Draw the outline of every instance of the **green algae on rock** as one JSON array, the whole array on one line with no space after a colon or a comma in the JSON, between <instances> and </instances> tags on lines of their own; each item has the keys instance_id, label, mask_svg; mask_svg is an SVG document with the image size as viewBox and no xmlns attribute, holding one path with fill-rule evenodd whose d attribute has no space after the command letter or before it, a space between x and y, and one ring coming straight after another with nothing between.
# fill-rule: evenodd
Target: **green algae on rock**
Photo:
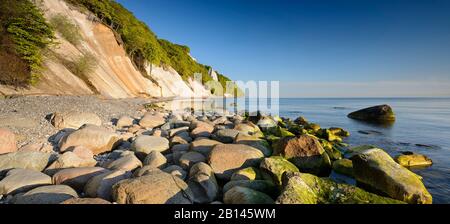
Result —
<instances>
[{"instance_id":1,"label":"green algae on rock","mask_svg":"<svg viewBox=\"0 0 450 224\"><path fill-rule=\"evenodd\" d=\"M334 171L337 173L343 174L347 176L352 177L354 176L353 171L353 165L351 160L347 159L341 159L333 162L332 167L333 171Z\"/></svg>"},{"instance_id":2,"label":"green algae on rock","mask_svg":"<svg viewBox=\"0 0 450 224\"><path fill-rule=\"evenodd\" d=\"M375 148L362 151L358 154L352 157L354 175L357 181L377 190L383 192L393 198L404 201L411 204L432 204L432 196L427 190L417 174L415 174L394 161L384 150Z\"/></svg>"},{"instance_id":3,"label":"green algae on rock","mask_svg":"<svg viewBox=\"0 0 450 224\"><path fill-rule=\"evenodd\" d=\"M282 181L282 177L283 173L288 171L293 172L299 172L299 169L293 164L284 158L280 156L271 156L273 157L265 158L260 164L260 168L271 176L273 180L277 185L281 185Z\"/></svg>"},{"instance_id":4,"label":"green algae on rock","mask_svg":"<svg viewBox=\"0 0 450 224\"><path fill-rule=\"evenodd\" d=\"M276 197L279 193L279 191L277 187L273 182L265 180L239 180L235 181L231 181L224 185L223 190L224 194L225 193L234 187L237 186L248 188L252 189L256 191L262 192L270 196L274 196Z\"/></svg>"},{"instance_id":5,"label":"green algae on rock","mask_svg":"<svg viewBox=\"0 0 450 224\"><path fill-rule=\"evenodd\" d=\"M433 163L431 159L424 155L412 153L407 153L409 154L405 154L397 156L395 159L396 162L405 167L411 167L420 166L422 167L427 166L431 166Z\"/></svg>"},{"instance_id":6,"label":"green algae on rock","mask_svg":"<svg viewBox=\"0 0 450 224\"><path fill-rule=\"evenodd\" d=\"M223 200L225 204L274 204L274 200L269 196L263 193L249 188L237 186L235 186L229 190L224 194L224 198Z\"/></svg>"}]
</instances>

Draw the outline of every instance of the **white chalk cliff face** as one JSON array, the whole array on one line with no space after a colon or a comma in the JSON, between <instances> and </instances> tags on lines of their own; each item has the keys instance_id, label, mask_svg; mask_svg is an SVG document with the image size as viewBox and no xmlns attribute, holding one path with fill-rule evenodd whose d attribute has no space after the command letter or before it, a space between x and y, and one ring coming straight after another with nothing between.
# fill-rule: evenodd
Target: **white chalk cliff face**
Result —
<instances>
[{"instance_id":1,"label":"white chalk cliff face","mask_svg":"<svg viewBox=\"0 0 450 224\"><path fill-rule=\"evenodd\" d=\"M166 70L160 67L153 66L147 70L148 79L135 67L122 46L118 43L112 30L103 24L93 21L92 16L80 12L72 8L64 0L43 0L41 6L47 20L58 14L65 16L78 26L83 39L79 45L75 46L57 35L58 44L51 49L62 59L73 60L83 55L83 52L88 52L95 56L98 62L96 70L88 74L84 80L71 73L61 61L51 56L46 56L44 63L45 70L42 75L41 81L35 86L25 89L16 89L6 86L0 86L0 92L7 94L13 94L74 95L84 95L99 94L106 98L154 97L206 97L211 94L200 83L192 81L184 82L176 71L170 68Z\"/></svg>"}]
</instances>

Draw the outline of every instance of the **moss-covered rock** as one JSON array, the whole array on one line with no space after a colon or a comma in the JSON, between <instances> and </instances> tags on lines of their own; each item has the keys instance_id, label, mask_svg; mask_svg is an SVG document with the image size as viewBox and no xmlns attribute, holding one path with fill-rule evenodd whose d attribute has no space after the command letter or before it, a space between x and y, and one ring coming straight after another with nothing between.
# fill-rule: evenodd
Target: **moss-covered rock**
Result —
<instances>
[{"instance_id":1,"label":"moss-covered rock","mask_svg":"<svg viewBox=\"0 0 450 224\"><path fill-rule=\"evenodd\" d=\"M319 203L319 199L315 192L300 178L285 178L283 182L282 192L281 193L276 200L276 204L315 204Z\"/></svg>"},{"instance_id":2,"label":"moss-covered rock","mask_svg":"<svg viewBox=\"0 0 450 224\"><path fill-rule=\"evenodd\" d=\"M261 171L257 168L253 167L248 167L237 171L232 175L230 180L232 181L245 180L255 180L262 179Z\"/></svg>"},{"instance_id":3,"label":"moss-covered rock","mask_svg":"<svg viewBox=\"0 0 450 224\"><path fill-rule=\"evenodd\" d=\"M332 127L328 129L331 134L342 137L349 137L350 135L351 134L347 131L341 128L337 127Z\"/></svg>"},{"instance_id":4,"label":"moss-covered rock","mask_svg":"<svg viewBox=\"0 0 450 224\"><path fill-rule=\"evenodd\" d=\"M357 181L379 191L383 192L393 198L413 204L432 204L432 197L418 176L397 163L385 152L382 149L374 148L365 150L352 157L354 175Z\"/></svg>"},{"instance_id":5,"label":"moss-covered rock","mask_svg":"<svg viewBox=\"0 0 450 224\"><path fill-rule=\"evenodd\" d=\"M269 196L261 192L248 188L237 186L235 186L229 190L224 194L224 198L223 200L225 204L274 204L274 200Z\"/></svg>"},{"instance_id":6,"label":"moss-covered rock","mask_svg":"<svg viewBox=\"0 0 450 224\"><path fill-rule=\"evenodd\" d=\"M353 177L353 165L351 160L347 159L341 159L333 162L332 169L337 173L343 174L350 177Z\"/></svg>"},{"instance_id":7,"label":"moss-covered rock","mask_svg":"<svg viewBox=\"0 0 450 224\"><path fill-rule=\"evenodd\" d=\"M427 166L431 166L433 163L431 159L424 155L412 153L408 153L406 154L400 155L395 158L395 161L401 165L405 167L409 167L422 166L422 167Z\"/></svg>"},{"instance_id":8,"label":"moss-covered rock","mask_svg":"<svg viewBox=\"0 0 450 224\"><path fill-rule=\"evenodd\" d=\"M285 189L288 187L296 190L289 196L293 197L298 196L307 196L306 199L297 199L300 203L304 200L307 202L313 202L316 198L317 203L326 204L401 204L404 202L393 199L380 196L363 190L355 186L337 183L327 178L322 178L309 174L288 172L283 175L283 185L286 186L283 192L281 195L288 196Z\"/></svg>"},{"instance_id":9,"label":"moss-covered rock","mask_svg":"<svg viewBox=\"0 0 450 224\"><path fill-rule=\"evenodd\" d=\"M242 144L251 146L258 149L259 150L263 153L265 157L271 156L272 154L272 150L270 144L265 140L255 136L251 136L243 134L238 134L235 140L235 143L238 144Z\"/></svg>"},{"instance_id":10,"label":"moss-covered rock","mask_svg":"<svg viewBox=\"0 0 450 224\"><path fill-rule=\"evenodd\" d=\"M320 142L327 154L330 158L330 159L334 161L334 160L338 160L342 158L342 153L334 145L334 144L326 140L322 139L320 139Z\"/></svg>"},{"instance_id":11,"label":"moss-covered rock","mask_svg":"<svg viewBox=\"0 0 450 224\"><path fill-rule=\"evenodd\" d=\"M224 185L223 190L224 194L225 193L231 189L236 186L244 187L252 189L256 191L262 192L270 196L275 197L279 194L278 188L273 182L265 180L239 180L235 181L231 181Z\"/></svg>"},{"instance_id":12,"label":"moss-covered rock","mask_svg":"<svg viewBox=\"0 0 450 224\"><path fill-rule=\"evenodd\" d=\"M281 182L282 175L283 173L288 171L293 172L298 172L299 170L296 166L287 160L280 156L273 156L269 158L266 158L261 162L260 167L263 171L269 174L277 185L281 185L282 180Z\"/></svg>"}]
</instances>

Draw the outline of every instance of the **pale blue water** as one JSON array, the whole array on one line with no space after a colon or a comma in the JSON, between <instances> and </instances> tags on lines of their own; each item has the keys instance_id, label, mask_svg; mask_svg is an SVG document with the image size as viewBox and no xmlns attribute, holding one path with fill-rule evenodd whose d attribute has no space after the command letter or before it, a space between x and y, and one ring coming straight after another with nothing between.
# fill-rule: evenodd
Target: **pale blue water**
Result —
<instances>
[{"instance_id":1,"label":"pale blue water","mask_svg":"<svg viewBox=\"0 0 450 224\"><path fill-rule=\"evenodd\" d=\"M450 98L374 98L364 99L360 98L344 99L292 99L284 98L279 100L279 110L280 116L294 119L299 116L303 116L312 122L317 123L324 127L341 127L349 131L352 135L344 141L353 146L367 144L375 145L386 150L392 156L398 155L402 151L411 151L423 154L431 158L434 163L431 167L412 170L422 176L424 184L433 196L433 203L450 203ZM347 114L356 110L380 104L387 104L393 107L397 119L393 126L378 126L354 120L347 118ZM376 131L380 134L365 135L357 131ZM428 145L432 147L417 146L416 144Z\"/></svg>"}]
</instances>

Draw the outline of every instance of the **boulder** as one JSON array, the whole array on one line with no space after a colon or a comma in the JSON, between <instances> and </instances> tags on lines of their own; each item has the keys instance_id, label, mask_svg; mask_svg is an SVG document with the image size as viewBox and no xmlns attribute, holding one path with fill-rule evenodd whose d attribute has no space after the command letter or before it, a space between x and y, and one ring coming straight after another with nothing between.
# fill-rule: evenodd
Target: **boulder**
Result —
<instances>
[{"instance_id":1,"label":"boulder","mask_svg":"<svg viewBox=\"0 0 450 224\"><path fill-rule=\"evenodd\" d=\"M168 131L169 137L174 137L172 136L178 135L183 133L187 133L189 131L189 127L187 126L183 126L185 127L181 127L173 129L172 129Z\"/></svg>"},{"instance_id":2,"label":"boulder","mask_svg":"<svg viewBox=\"0 0 450 224\"><path fill-rule=\"evenodd\" d=\"M87 182L93 177L104 173L109 171L105 169L100 167L84 167L82 168L74 168L64 169L60 171L53 175L52 180L53 184L59 185L60 184L68 185L79 192L82 192Z\"/></svg>"},{"instance_id":3,"label":"boulder","mask_svg":"<svg viewBox=\"0 0 450 224\"><path fill-rule=\"evenodd\" d=\"M13 169L8 171L6 175L0 182L0 195L4 195L15 194L27 191L39 186L48 185L52 183L51 177L40 172L34 170L20 169Z\"/></svg>"},{"instance_id":4,"label":"boulder","mask_svg":"<svg viewBox=\"0 0 450 224\"><path fill-rule=\"evenodd\" d=\"M93 157L89 158L81 158L76 154L72 152L68 151L58 157L56 161L55 161L49 166L45 169L48 171L56 170L64 168L89 167L94 167L97 163L97 162Z\"/></svg>"},{"instance_id":5,"label":"boulder","mask_svg":"<svg viewBox=\"0 0 450 224\"><path fill-rule=\"evenodd\" d=\"M63 138L60 143L60 152L70 151L73 147L78 146L83 146L89 149L96 155L110 151L117 145L119 140L119 136L105 128L93 125L84 125L79 129L71 133Z\"/></svg>"},{"instance_id":6,"label":"boulder","mask_svg":"<svg viewBox=\"0 0 450 224\"><path fill-rule=\"evenodd\" d=\"M140 167L142 167L142 163L135 155L131 154L122 157L109 163L104 167L111 170L119 170L117 169L128 171L132 171Z\"/></svg>"},{"instance_id":7,"label":"boulder","mask_svg":"<svg viewBox=\"0 0 450 224\"><path fill-rule=\"evenodd\" d=\"M54 153L53 146L47 144L41 143L31 143L26 145L25 145L21 147L18 151L31 151L47 153Z\"/></svg>"},{"instance_id":8,"label":"boulder","mask_svg":"<svg viewBox=\"0 0 450 224\"><path fill-rule=\"evenodd\" d=\"M370 193L352 185L337 183L327 178L321 178L310 174L302 173L286 172L283 176L283 189L281 195L277 198L277 203L284 204L312 204L316 203L325 204L402 204L404 202Z\"/></svg>"},{"instance_id":9,"label":"boulder","mask_svg":"<svg viewBox=\"0 0 450 224\"><path fill-rule=\"evenodd\" d=\"M246 180L253 180L262 179L262 175L260 170L254 167L248 167L237 171L234 173L233 174L230 179L231 181Z\"/></svg>"},{"instance_id":10,"label":"boulder","mask_svg":"<svg viewBox=\"0 0 450 224\"><path fill-rule=\"evenodd\" d=\"M52 115L51 122L54 127L58 129L67 129L65 128L77 129L86 124L96 125L97 126L101 126L102 122L98 115L97 115L93 113L85 112L72 111L68 112L56 112Z\"/></svg>"},{"instance_id":11,"label":"boulder","mask_svg":"<svg viewBox=\"0 0 450 224\"><path fill-rule=\"evenodd\" d=\"M62 204L111 204L111 202L105 200L100 198L73 198L66 200L61 203Z\"/></svg>"},{"instance_id":12,"label":"boulder","mask_svg":"<svg viewBox=\"0 0 450 224\"><path fill-rule=\"evenodd\" d=\"M150 166L144 166L138 169L133 172L133 177L139 177L144 176L152 172L152 171L159 170L161 169Z\"/></svg>"},{"instance_id":13,"label":"boulder","mask_svg":"<svg viewBox=\"0 0 450 224\"><path fill-rule=\"evenodd\" d=\"M148 154L152 151L156 151L161 152L165 151L170 148L169 147L169 142L166 138L154 136L150 136L142 135L140 136L139 136L133 141L132 146L133 152L134 150L137 154L137 155L141 154L146 156Z\"/></svg>"},{"instance_id":14,"label":"boulder","mask_svg":"<svg viewBox=\"0 0 450 224\"><path fill-rule=\"evenodd\" d=\"M257 123L257 124L262 131L268 130L270 128L278 126L277 121L275 121L272 117L266 116L262 116L264 117L261 117Z\"/></svg>"},{"instance_id":15,"label":"boulder","mask_svg":"<svg viewBox=\"0 0 450 224\"><path fill-rule=\"evenodd\" d=\"M260 162L264 156L260 151L252 147L246 145L234 144L223 144L221 145L216 145L211 152L208 159L208 162L214 171L217 177L221 179L230 179L233 173L240 169L254 166L258 166Z\"/></svg>"},{"instance_id":16,"label":"boulder","mask_svg":"<svg viewBox=\"0 0 450 224\"><path fill-rule=\"evenodd\" d=\"M16 168L28 169L33 170L40 171L44 170L47 165L54 160L54 156L52 154L32 151L19 151L16 152L0 155L0 171Z\"/></svg>"},{"instance_id":17,"label":"boulder","mask_svg":"<svg viewBox=\"0 0 450 224\"><path fill-rule=\"evenodd\" d=\"M254 124L251 122L243 122L238 124L237 124L234 129L239 131L247 135L253 135L261 132L261 131L258 126Z\"/></svg>"},{"instance_id":18,"label":"boulder","mask_svg":"<svg viewBox=\"0 0 450 224\"><path fill-rule=\"evenodd\" d=\"M14 133L7 129L1 128L0 129L0 155L2 154L9 153L17 151L16 137Z\"/></svg>"},{"instance_id":19,"label":"boulder","mask_svg":"<svg viewBox=\"0 0 450 224\"><path fill-rule=\"evenodd\" d=\"M219 192L219 186L215 178L214 173L211 167L205 163L201 162L194 165L191 169L189 175L188 185L193 194L195 203L199 203L203 204L212 202L217 199Z\"/></svg>"},{"instance_id":20,"label":"boulder","mask_svg":"<svg viewBox=\"0 0 450 224\"><path fill-rule=\"evenodd\" d=\"M261 192L248 188L237 186L235 186L229 190L224 194L224 198L223 200L225 204L274 204L274 203L273 199L269 196Z\"/></svg>"},{"instance_id":21,"label":"boulder","mask_svg":"<svg viewBox=\"0 0 450 224\"><path fill-rule=\"evenodd\" d=\"M278 155L282 156L287 159L291 162L298 167L301 172L311 173L317 175L323 176L327 176L331 170L331 163L330 159L323 148L318 139L312 136L308 135L302 135L297 137L285 137L280 139L275 145L274 151L274 155Z\"/></svg>"},{"instance_id":22,"label":"boulder","mask_svg":"<svg viewBox=\"0 0 450 224\"><path fill-rule=\"evenodd\" d=\"M389 105L377 105L379 106L375 106L359 110L348 114L348 117L353 119L366 121L373 122L391 122L395 121L395 115L392 109Z\"/></svg>"},{"instance_id":23,"label":"boulder","mask_svg":"<svg viewBox=\"0 0 450 224\"><path fill-rule=\"evenodd\" d=\"M89 149L83 146L75 146L70 150L68 151L72 152L80 158L83 159L90 159L94 158L94 156L93 152Z\"/></svg>"},{"instance_id":24,"label":"boulder","mask_svg":"<svg viewBox=\"0 0 450 224\"><path fill-rule=\"evenodd\" d=\"M351 160L347 159L341 159L333 162L332 169L337 173L338 173L351 177L353 177L353 165Z\"/></svg>"},{"instance_id":25,"label":"boulder","mask_svg":"<svg viewBox=\"0 0 450 224\"><path fill-rule=\"evenodd\" d=\"M293 164L287 160L280 156L271 156L273 157L263 159L260 165L261 170L269 174L272 178L275 184L280 185L282 184L282 177L283 173L288 172L299 172L299 169Z\"/></svg>"},{"instance_id":26,"label":"boulder","mask_svg":"<svg viewBox=\"0 0 450 224\"><path fill-rule=\"evenodd\" d=\"M196 127L192 129L191 133L190 133L192 138L205 137L210 137L212 132L214 131L214 126L208 123L204 122L197 122L193 125Z\"/></svg>"},{"instance_id":27,"label":"boulder","mask_svg":"<svg viewBox=\"0 0 450 224\"><path fill-rule=\"evenodd\" d=\"M385 152L381 149L374 148L372 149L367 149L352 157L354 175L357 181L379 191L383 192L393 198L413 204L432 204L432 197L418 176L397 163Z\"/></svg>"},{"instance_id":28,"label":"boulder","mask_svg":"<svg viewBox=\"0 0 450 224\"><path fill-rule=\"evenodd\" d=\"M182 155L180 159L179 160L179 164L183 169L188 170L195 164L201 162L205 162L206 160L205 156L204 156L200 153L192 151L191 151Z\"/></svg>"},{"instance_id":29,"label":"boulder","mask_svg":"<svg viewBox=\"0 0 450 224\"><path fill-rule=\"evenodd\" d=\"M139 122L139 125L145 128L153 128L158 127L164 124L165 122L165 118L160 114L156 114L146 113L141 119Z\"/></svg>"},{"instance_id":30,"label":"boulder","mask_svg":"<svg viewBox=\"0 0 450 224\"><path fill-rule=\"evenodd\" d=\"M59 204L71 198L77 198L78 196L75 190L74 190L68 186L64 185L50 185L48 186L44 186L36 188L23 194L16 195L13 199L13 204Z\"/></svg>"},{"instance_id":31,"label":"boulder","mask_svg":"<svg viewBox=\"0 0 450 224\"><path fill-rule=\"evenodd\" d=\"M255 136L251 136L243 134L239 134L236 136L235 143L238 144L242 144L250 146L258 149L263 153L265 157L271 156L272 154L272 150L268 142L265 140Z\"/></svg>"},{"instance_id":32,"label":"boulder","mask_svg":"<svg viewBox=\"0 0 450 224\"><path fill-rule=\"evenodd\" d=\"M240 132L238 130L230 129L224 129L216 131L212 136L212 139L216 140L223 143L233 143L236 137Z\"/></svg>"},{"instance_id":33,"label":"boulder","mask_svg":"<svg viewBox=\"0 0 450 224\"><path fill-rule=\"evenodd\" d=\"M222 144L221 142L209 139L201 139L193 141L188 148L192 151L198 152L204 155L204 156L208 156L214 146Z\"/></svg>"},{"instance_id":34,"label":"boulder","mask_svg":"<svg viewBox=\"0 0 450 224\"><path fill-rule=\"evenodd\" d=\"M120 204L193 204L193 195L186 183L177 177L159 170L155 170L148 173L147 175L130 179L123 180L114 185L112 190L114 201Z\"/></svg>"},{"instance_id":35,"label":"boulder","mask_svg":"<svg viewBox=\"0 0 450 224\"><path fill-rule=\"evenodd\" d=\"M164 155L157 151L151 151L146 157L143 163L144 166L146 166L163 169L167 164L167 159Z\"/></svg>"},{"instance_id":36,"label":"boulder","mask_svg":"<svg viewBox=\"0 0 450 224\"><path fill-rule=\"evenodd\" d=\"M184 180L185 180L187 176L187 172L182 168L179 166L175 165L171 165L163 169L163 171L172 175L176 176L181 179Z\"/></svg>"},{"instance_id":37,"label":"boulder","mask_svg":"<svg viewBox=\"0 0 450 224\"><path fill-rule=\"evenodd\" d=\"M190 140L191 141L193 140L189 137L185 138L179 135L177 135L173 137L170 140L170 146L172 146L180 144L189 144ZM186 131L185 133L187 133Z\"/></svg>"},{"instance_id":38,"label":"boulder","mask_svg":"<svg viewBox=\"0 0 450 224\"><path fill-rule=\"evenodd\" d=\"M431 166L433 163L431 159L424 155L412 153L405 153L407 154L400 155L395 158L395 161L401 165L405 167L413 167L417 166L422 167L427 166Z\"/></svg>"},{"instance_id":39,"label":"boulder","mask_svg":"<svg viewBox=\"0 0 450 224\"><path fill-rule=\"evenodd\" d=\"M122 170L111 170L113 171L108 171L101 174L93 177L89 180L85 186L84 191L89 197L96 197L104 199L110 201L112 200L112 186L122 180L132 178L132 173L128 171Z\"/></svg>"},{"instance_id":40,"label":"boulder","mask_svg":"<svg viewBox=\"0 0 450 224\"><path fill-rule=\"evenodd\" d=\"M123 116L121 117L117 120L116 125L118 128L131 127L134 123L134 119L128 116Z\"/></svg>"},{"instance_id":41,"label":"boulder","mask_svg":"<svg viewBox=\"0 0 450 224\"><path fill-rule=\"evenodd\" d=\"M263 180L239 180L235 181L231 181L225 184L223 188L223 192L225 193L229 190L236 186L238 186L252 189L256 191L262 192L270 196L274 196L276 197L279 193L277 186L272 182L271 181Z\"/></svg>"}]
</instances>

